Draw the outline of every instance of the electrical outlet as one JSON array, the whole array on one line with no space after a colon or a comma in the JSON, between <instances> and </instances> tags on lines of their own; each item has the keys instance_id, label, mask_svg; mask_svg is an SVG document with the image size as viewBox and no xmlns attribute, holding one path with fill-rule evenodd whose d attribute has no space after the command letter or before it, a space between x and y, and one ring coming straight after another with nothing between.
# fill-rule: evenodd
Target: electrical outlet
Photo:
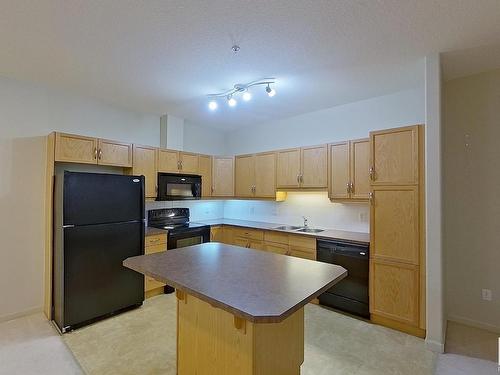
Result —
<instances>
[{"instance_id":1,"label":"electrical outlet","mask_svg":"<svg viewBox=\"0 0 500 375\"><path fill-rule=\"evenodd\" d=\"M482 299L486 301L492 301L492 291L489 289L482 289Z\"/></svg>"},{"instance_id":2,"label":"electrical outlet","mask_svg":"<svg viewBox=\"0 0 500 375\"><path fill-rule=\"evenodd\" d=\"M361 213L359 213L359 221L362 222L367 222L368 220L368 214L363 212Z\"/></svg>"}]
</instances>

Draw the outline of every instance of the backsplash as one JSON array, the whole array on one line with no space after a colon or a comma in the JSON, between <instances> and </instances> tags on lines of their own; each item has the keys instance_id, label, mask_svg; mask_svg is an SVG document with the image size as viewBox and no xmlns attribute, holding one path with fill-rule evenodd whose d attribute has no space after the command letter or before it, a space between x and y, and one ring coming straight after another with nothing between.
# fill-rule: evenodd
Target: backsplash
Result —
<instances>
[{"instance_id":1,"label":"backsplash","mask_svg":"<svg viewBox=\"0 0 500 375\"><path fill-rule=\"evenodd\" d=\"M294 225L303 225L302 216L306 216L310 227L344 230L358 232L369 232L369 207L367 203L351 203L347 204L337 203L332 203L329 199L326 192L289 192L286 201L282 202L250 200L214 200L146 202L146 210L164 208L186 207L190 209L191 221L207 220L225 218L267 222Z\"/></svg>"},{"instance_id":2,"label":"backsplash","mask_svg":"<svg viewBox=\"0 0 500 375\"><path fill-rule=\"evenodd\" d=\"M347 204L337 203L331 203L326 192L289 192L286 201L282 202L266 201L238 200L230 200L225 202L224 207L224 218L269 222L291 225L303 225L303 216L307 217L309 226L318 228L333 229L361 232L369 232L369 207L367 203L351 203Z\"/></svg>"}]
</instances>

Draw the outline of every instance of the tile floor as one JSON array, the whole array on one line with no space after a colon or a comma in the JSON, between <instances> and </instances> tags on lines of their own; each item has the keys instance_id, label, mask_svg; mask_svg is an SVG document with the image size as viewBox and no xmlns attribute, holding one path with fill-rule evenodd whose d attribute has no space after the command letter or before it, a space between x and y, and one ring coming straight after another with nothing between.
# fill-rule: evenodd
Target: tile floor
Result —
<instances>
[{"instance_id":1,"label":"tile floor","mask_svg":"<svg viewBox=\"0 0 500 375\"><path fill-rule=\"evenodd\" d=\"M0 323L0 375L63 374L175 374L175 300L173 295L156 297L147 301L143 307L111 319L106 320L68 334L61 338L50 323L45 320L42 314L38 314ZM306 310L306 333L305 358L301 375L359 374L435 374L443 375L486 374L497 374L497 363L481 359L471 358L455 354L435 355L425 349L423 340L339 314L314 305L307 305ZM145 371L144 365L149 366Z\"/></svg>"}]
</instances>

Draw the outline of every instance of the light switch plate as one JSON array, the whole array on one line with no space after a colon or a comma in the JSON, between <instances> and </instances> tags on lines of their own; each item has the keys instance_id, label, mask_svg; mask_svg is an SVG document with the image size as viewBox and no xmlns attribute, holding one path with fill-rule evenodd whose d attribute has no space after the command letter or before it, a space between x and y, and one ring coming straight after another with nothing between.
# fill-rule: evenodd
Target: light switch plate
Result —
<instances>
[{"instance_id":1,"label":"light switch plate","mask_svg":"<svg viewBox=\"0 0 500 375\"><path fill-rule=\"evenodd\" d=\"M482 289L482 299L486 301L492 301L492 291L489 289Z\"/></svg>"}]
</instances>

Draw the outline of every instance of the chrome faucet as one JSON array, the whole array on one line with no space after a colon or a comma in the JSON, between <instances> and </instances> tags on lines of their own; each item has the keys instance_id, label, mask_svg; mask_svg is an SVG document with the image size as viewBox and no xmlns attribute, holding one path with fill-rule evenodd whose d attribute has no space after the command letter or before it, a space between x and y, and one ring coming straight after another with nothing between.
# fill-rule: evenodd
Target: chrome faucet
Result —
<instances>
[{"instance_id":1,"label":"chrome faucet","mask_svg":"<svg viewBox=\"0 0 500 375\"><path fill-rule=\"evenodd\" d=\"M303 220L303 226L304 228L308 228L308 219L304 216L302 216Z\"/></svg>"}]
</instances>

